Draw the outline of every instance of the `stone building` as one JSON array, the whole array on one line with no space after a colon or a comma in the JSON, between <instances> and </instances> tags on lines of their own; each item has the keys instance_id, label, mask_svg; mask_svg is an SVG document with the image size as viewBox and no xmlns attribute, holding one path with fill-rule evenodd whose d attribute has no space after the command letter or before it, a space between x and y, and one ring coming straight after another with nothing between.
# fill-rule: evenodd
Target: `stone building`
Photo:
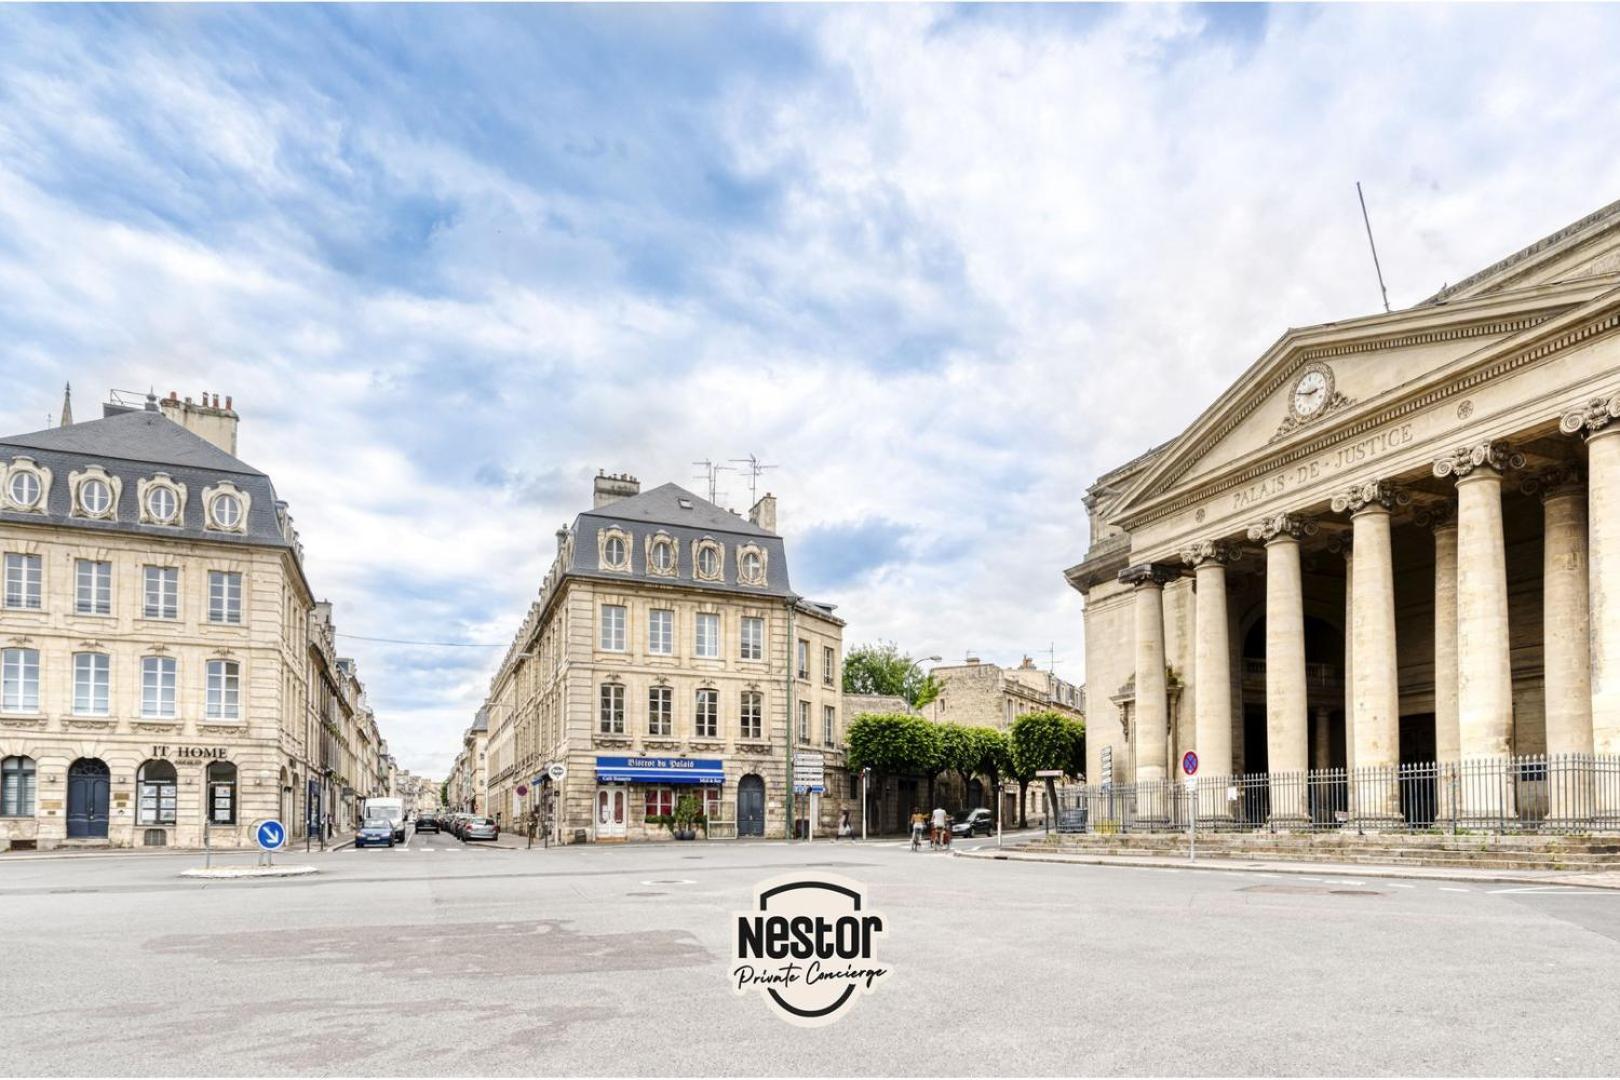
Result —
<instances>
[{"instance_id":1,"label":"stone building","mask_svg":"<svg viewBox=\"0 0 1620 1080\"><path fill-rule=\"evenodd\" d=\"M557 533L557 555L507 656L493 678L483 714L489 723L489 806L513 825L537 805L559 840L667 839L669 830L648 820L672 812L681 794L701 794L714 836L786 835L790 819L803 822L811 801L790 791L791 760L821 754L829 790L819 800L819 831L830 830L850 803L851 783L843 764L841 698L842 623L828 606L808 602L792 590L773 495L760 499L746 519L670 483L643 493L634 477L600 475L595 479L593 507Z\"/></svg>"},{"instance_id":2,"label":"stone building","mask_svg":"<svg viewBox=\"0 0 1620 1080\"><path fill-rule=\"evenodd\" d=\"M174 394L165 399L115 397L99 419L74 424L64 404L64 426L0 439L0 554L4 590L0 602L0 846L200 846L205 828L215 846L247 845L254 820L279 816L300 836L318 779L315 726L310 722L312 597L294 524L267 476L234 457L238 417L229 398L194 402Z\"/></svg>"},{"instance_id":3,"label":"stone building","mask_svg":"<svg viewBox=\"0 0 1620 1080\"><path fill-rule=\"evenodd\" d=\"M970 656L964 663L932 667L929 675L941 686L938 697L921 710L932 721L1007 730L1017 718L1032 712L1055 712L1084 723L1084 689L1037 667L1027 655L1017 667L1004 668ZM947 773L942 779L943 803L950 809L989 806L991 798L977 778L963 791L959 778ZM1012 822L1027 816L1039 818L1046 814L1044 786L1030 785L1024 815L1019 814L1019 786L1010 783L1003 788L1001 815Z\"/></svg>"},{"instance_id":4,"label":"stone building","mask_svg":"<svg viewBox=\"0 0 1620 1080\"><path fill-rule=\"evenodd\" d=\"M1156 782L1175 775L1182 751L1196 749L1204 776L1479 759L1620 752L1620 511L1620 203L1615 203L1404 310L1289 330L1180 435L1097 479L1085 499L1091 526L1090 550L1065 576L1085 596L1089 772L1093 782ZM1363 821L1393 821L1409 812L1386 794L1349 807ZM1273 821L1298 821L1310 810L1293 787L1268 808Z\"/></svg>"}]
</instances>

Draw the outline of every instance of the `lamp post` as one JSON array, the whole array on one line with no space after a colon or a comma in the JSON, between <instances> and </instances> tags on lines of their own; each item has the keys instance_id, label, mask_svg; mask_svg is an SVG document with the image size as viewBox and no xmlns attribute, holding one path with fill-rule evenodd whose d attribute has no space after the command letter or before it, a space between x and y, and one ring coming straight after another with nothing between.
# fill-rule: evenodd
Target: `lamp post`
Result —
<instances>
[{"instance_id":1,"label":"lamp post","mask_svg":"<svg viewBox=\"0 0 1620 1080\"><path fill-rule=\"evenodd\" d=\"M932 662L937 663L942 661L942 657L938 655L933 655L913 660L909 664L905 675L902 681L902 694L904 696L905 682L910 676L913 670L917 670L922 662ZM908 701L908 705L914 708L917 708L913 702Z\"/></svg>"}]
</instances>

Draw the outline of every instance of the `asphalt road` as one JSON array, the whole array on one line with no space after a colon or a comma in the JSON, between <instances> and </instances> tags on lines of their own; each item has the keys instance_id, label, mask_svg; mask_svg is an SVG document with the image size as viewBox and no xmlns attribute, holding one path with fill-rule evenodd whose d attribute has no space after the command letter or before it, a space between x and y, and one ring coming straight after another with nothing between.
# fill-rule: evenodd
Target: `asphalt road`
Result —
<instances>
[{"instance_id":1,"label":"asphalt road","mask_svg":"<svg viewBox=\"0 0 1620 1080\"><path fill-rule=\"evenodd\" d=\"M0 965L7 1003L0 1066L4 1074L1045 1074L1613 1074L1620 1065L1620 892L998 862L910 852L905 844L720 842L505 851L427 835L397 848L282 857L320 866L320 875L283 881L203 883L178 879L195 854L0 858ZM867 884L871 905L887 915L889 980L829 1028L800 1029L778 1020L757 996L734 996L729 980L730 914L746 907L756 881L802 867L828 868Z\"/></svg>"}]
</instances>

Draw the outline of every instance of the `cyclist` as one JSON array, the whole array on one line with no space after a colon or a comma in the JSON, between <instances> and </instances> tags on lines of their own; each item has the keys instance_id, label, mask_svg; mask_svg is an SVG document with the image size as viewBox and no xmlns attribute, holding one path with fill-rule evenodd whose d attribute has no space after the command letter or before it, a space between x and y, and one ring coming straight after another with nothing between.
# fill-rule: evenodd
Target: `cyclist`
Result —
<instances>
[{"instance_id":1,"label":"cyclist","mask_svg":"<svg viewBox=\"0 0 1620 1080\"><path fill-rule=\"evenodd\" d=\"M941 807L936 807L932 815L933 847L944 847L948 845L949 837L949 818L947 812Z\"/></svg>"},{"instance_id":2,"label":"cyclist","mask_svg":"<svg viewBox=\"0 0 1620 1080\"><path fill-rule=\"evenodd\" d=\"M914 807L911 817L911 847L914 852L920 849L922 836L926 826L926 819L920 808Z\"/></svg>"}]
</instances>

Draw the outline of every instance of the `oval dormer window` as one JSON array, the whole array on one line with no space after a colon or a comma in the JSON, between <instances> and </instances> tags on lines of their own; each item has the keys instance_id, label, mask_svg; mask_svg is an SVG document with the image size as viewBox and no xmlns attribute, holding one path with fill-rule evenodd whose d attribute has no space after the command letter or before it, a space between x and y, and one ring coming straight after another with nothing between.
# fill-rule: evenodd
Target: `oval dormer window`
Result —
<instances>
[{"instance_id":1,"label":"oval dormer window","mask_svg":"<svg viewBox=\"0 0 1620 1080\"><path fill-rule=\"evenodd\" d=\"M713 546L705 546L698 552L698 567L700 575L706 578L714 578L718 576L719 568L719 554Z\"/></svg>"},{"instance_id":2,"label":"oval dormer window","mask_svg":"<svg viewBox=\"0 0 1620 1080\"><path fill-rule=\"evenodd\" d=\"M33 509L41 496L41 485L38 476L29 471L18 471L10 479L7 490L11 501L17 506L23 509Z\"/></svg>"},{"instance_id":3,"label":"oval dormer window","mask_svg":"<svg viewBox=\"0 0 1620 1080\"><path fill-rule=\"evenodd\" d=\"M146 503L148 514L155 521L162 524L172 524L177 512L178 504L174 491L168 487L158 486L150 489L147 494Z\"/></svg>"},{"instance_id":4,"label":"oval dormer window","mask_svg":"<svg viewBox=\"0 0 1620 1080\"><path fill-rule=\"evenodd\" d=\"M214 498L212 505L213 516L217 525L224 529L235 529L242 523L242 502L237 496L230 494L220 494Z\"/></svg>"},{"instance_id":5,"label":"oval dormer window","mask_svg":"<svg viewBox=\"0 0 1620 1080\"><path fill-rule=\"evenodd\" d=\"M653 566L659 571L667 573L674 568L675 558L673 544L667 541L660 541L653 544L652 551Z\"/></svg>"},{"instance_id":6,"label":"oval dormer window","mask_svg":"<svg viewBox=\"0 0 1620 1080\"><path fill-rule=\"evenodd\" d=\"M607 564L612 567L624 567L628 547L622 538L615 536L607 539L604 549Z\"/></svg>"},{"instance_id":7,"label":"oval dormer window","mask_svg":"<svg viewBox=\"0 0 1620 1080\"><path fill-rule=\"evenodd\" d=\"M741 563L742 576L745 581L756 584L761 578L762 562L757 552L749 551L742 556Z\"/></svg>"},{"instance_id":8,"label":"oval dormer window","mask_svg":"<svg viewBox=\"0 0 1620 1080\"><path fill-rule=\"evenodd\" d=\"M81 508L87 514L93 516L102 516L109 510L111 502L111 492L106 482L99 479L88 479L80 486L79 493Z\"/></svg>"}]
</instances>

